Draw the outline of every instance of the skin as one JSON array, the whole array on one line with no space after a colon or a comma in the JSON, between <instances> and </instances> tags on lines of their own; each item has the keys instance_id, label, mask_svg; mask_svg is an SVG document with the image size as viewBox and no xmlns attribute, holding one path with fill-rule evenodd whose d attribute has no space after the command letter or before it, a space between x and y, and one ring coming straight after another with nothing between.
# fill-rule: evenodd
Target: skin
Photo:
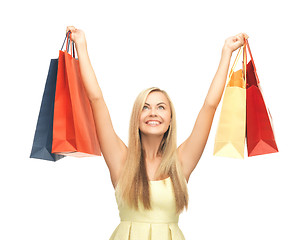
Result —
<instances>
[{"instance_id":1,"label":"skin","mask_svg":"<svg viewBox=\"0 0 307 240\"><path fill-rule=\"evenodd\" d=\"M161 161L161 157L157 155L158 149L161 142L164 134L168 129L170 124L171 118L171 112L170 105L168 100L164 94L160 92L151 92L148 96L143 107L139 122L140 126L141 136L142 145L145 153L145 161L148 175L149 179L153 179L155 172L159 165ZM151 124L154 122L155 124Z\"/></svg>"},{"instance_id":2,"label":"skin","mask_svg":"<svg viewBox=\"0 0 307 240\"><path fill-rule=\"evenodd\" d=\"M84 32L72 26L68 26L66 31L71 31L71 39L75 42L79 60L80 70L84 86L87 92L92 107L100 148L110 172L111 180L115 188L127 155L127 147L114 131L110 116L101 91L91 64L87 50L87 44ZM187 181L200 159L207 141L215 112L222 97L226 81L232 53L244 44L244 38L249 38L245 33L241 33L226 39L222 50L220 62L216 73L213 79L202 107L197 118L191 134L178 148L178 157L182 165L184 175ZM147 167L147 173L150 180L157 180L152 178L161 161L157 151L162 138L163 134L168 128L170 119L170 109L168 113L159 108L157 104L163 101L169 108L169 104L164 94L151 93L145 101L150 105L141 111L140 126L142 142L145 152L145 159ZM161 120L162 124L158 126L150 126L145 122L149 119Z\"/></svg>"}]
</instances>

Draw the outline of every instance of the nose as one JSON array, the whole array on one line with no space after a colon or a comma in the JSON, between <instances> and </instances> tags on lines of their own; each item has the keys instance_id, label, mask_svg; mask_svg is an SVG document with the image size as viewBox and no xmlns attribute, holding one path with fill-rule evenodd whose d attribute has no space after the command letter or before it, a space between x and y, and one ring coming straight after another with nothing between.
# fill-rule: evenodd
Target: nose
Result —
<instances>
[{"instance_id":1,"label":"nose","mask_svg":"<svg viewBox=\"0 0 307 240\"><path fill-rule=\"evenodd\" d=\"M150 116L157 116L157 110L154 108L153 107L150 111Z\"/></svg>"}]
</instances>

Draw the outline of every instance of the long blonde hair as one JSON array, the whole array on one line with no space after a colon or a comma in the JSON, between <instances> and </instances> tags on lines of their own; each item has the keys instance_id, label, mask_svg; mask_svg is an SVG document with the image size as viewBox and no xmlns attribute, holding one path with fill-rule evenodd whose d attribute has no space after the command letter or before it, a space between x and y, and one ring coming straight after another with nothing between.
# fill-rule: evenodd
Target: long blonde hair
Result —
<instances>
[{"instance_id":1,"label":"long blonde hair","mask_svg":"<svg viewBox=\"0 0 307 240\"><path fill-rule=\"evenodd\" d=\"M152 92L157 91L163 93L167 98L170 104L171 112L171 120L169 128L165 133L159 147L159 152L162 156L162 160L155 175L157 177L164 176L168 176L171 178L175 196L177 213L179 213L188 206L188 199L187 184L179 161L177 155L177 144L176 123L176 119L174 107L167 93L159 88L153 87L144 90L139 94L135 101L132 112L130 121L129 136L127 159L120 178L118 182L118 187L121 198L127 202L132 207L139 210L139 200L145 209L151 209L150 196L149 182L146 169L145 161L142 150L142 146L139 127L139 118L147 97Z\"/></svg>"}]
</instances>

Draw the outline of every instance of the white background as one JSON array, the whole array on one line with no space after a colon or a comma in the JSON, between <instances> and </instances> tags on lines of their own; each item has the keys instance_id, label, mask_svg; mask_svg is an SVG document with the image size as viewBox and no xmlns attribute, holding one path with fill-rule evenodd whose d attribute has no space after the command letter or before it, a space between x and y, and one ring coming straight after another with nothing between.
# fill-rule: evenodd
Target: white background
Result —
<instances>
[{"instance_id":1,"label":"white background","mask_svg":"<svg viewBox=\"0 0 307 240\"><path fill-rule=\"evenodd\" d=\"M218 108L207 145L198 166L191 176L188 187L190 196L189 209L180 216L179 225L187 239L222 240L230 239L243 240L307 240L307 214L306 111L306 17L304 1L159 1L47 1L18 1L1 5L0 12L1 35L0 52L1 155L0 164L0 239L7 240L29 239L34 240L107 240L120 221L108 170L102 157L77 159L69 157L53 162L29 158L43 91L51 58L56 58L65 36L66 25L74 25L86 33L89 54L109 109L116 132L127 144L129 119L135 97L144 88L158 86L168 92L176 107L178 127L178 144L182 143L190 134L219 62L222 47L226 38L241 32L247 33L266 101L273 117L279 153L247 158L241 160L213 157L213 146L220 108Z\"/></svg>"}]
</instances>

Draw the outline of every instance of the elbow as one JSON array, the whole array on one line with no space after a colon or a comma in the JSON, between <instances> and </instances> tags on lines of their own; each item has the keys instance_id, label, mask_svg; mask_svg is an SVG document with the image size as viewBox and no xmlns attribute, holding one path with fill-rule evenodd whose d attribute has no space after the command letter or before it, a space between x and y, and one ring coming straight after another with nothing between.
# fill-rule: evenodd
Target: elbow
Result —
<instances>
[{"instance_id":1,"label":"elbow","mask_svg":"<svg viewBox=\"0 0 307 240\"><path fill-rule=\"evenodd\" d=\"M88 98L91 104L98 101L103 99L103 96L101 95L97 95L99 96L89 96Z\"/></svg>"},{"instance_id":2,"label":"elbow","mask_svg":"<svg viewBox=\"0 0 307 240\"><path fill-rule=\"evenodd\" d=\"M204 104L205 107L211 109L215 111L217 108L219 104L219 102L212 102L206 101Z\"/></svg>"},{"instance_id":3,"label":"elbow","mask_svg":"<svg viewBox=\"0 0 307 240\"><path fill-rule=\"evenodd\" d=\"M98 88L90 89L92 90L87 90L87 95L90 102L92 103L93 102L97 102L95 101L103 99L103 95L101 90L98 86Z\"/></svg>"},{"instance_id":4,"label":"elbow","mask_svg":"<svg viewBox=\"0 0 307 240\"><path fill-rule=\"evenodd\" d=\"M92 93L88 93L88 98L91 103L94 102L98 101L103 99L103 96L101 91L99 88L99 91L95 91L95 92L93 91Z\"/></svg>"},{"instance_id":5,"label":"elbow","mask_svg":"<svg viewBox=\"0 0 307 240\"><path fill-rule=\"evenodd\" d=\"M216 110L221 100L221 97L211 97L207 96L205 100L204 105L211 109L215 109Z\"/></svg>"}]
</instances>

